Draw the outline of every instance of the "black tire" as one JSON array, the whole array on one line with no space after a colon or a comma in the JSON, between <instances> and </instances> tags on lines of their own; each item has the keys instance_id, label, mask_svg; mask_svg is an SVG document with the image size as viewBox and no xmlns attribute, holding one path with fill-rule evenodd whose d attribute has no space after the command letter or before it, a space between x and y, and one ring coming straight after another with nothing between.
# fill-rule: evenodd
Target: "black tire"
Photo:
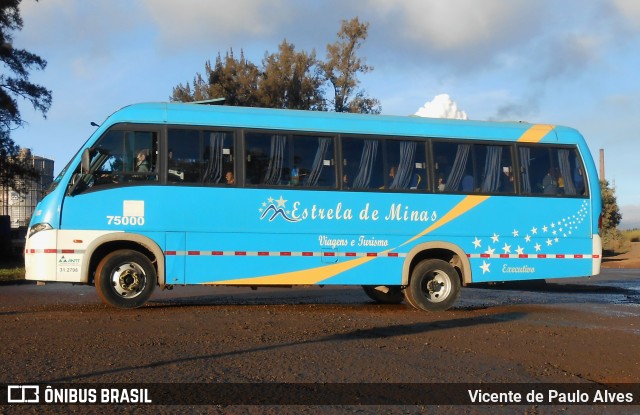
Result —
<instances>
[{"instance_id":1,"label":"black tire","mask_svg":"<svg viewBox=\"0 0 640 415\"><path fill-rule=\"evenodd\" d=\"M404 299L404 295L400 286L382 286L364 285L362 287L366 295L373 300L379 303L388 304L397 304L401 303Z\"/></svg>"},{"instance_id":2,"label":"black tire","mask_svg":"<svg viewBox=\"0 0 640 415\"><path fill-rule=\"evenodd\" d=\"M407 302L416 308L428 311L441 311L446 310L452 306L458 297L460 289L460 281L458 273L453 266L443 260L435 259L424 260L417 264L412 273L410 281L404 292Z\"/></svg>"},{"instance_id":3,"label":"black tire","mask_svg":"<svg viewBox=\"0 0 640 415\"><path fill-rule=\"evenodd\" d=\"M95 276L95 284L97 292L103 302L117 308L123 308L127 309L141 307L150 297L157 283L156 271L150 260L144 255L136 251L123 249L112 252L103 258L98 265Z\"/></svg>"}]
</instances>

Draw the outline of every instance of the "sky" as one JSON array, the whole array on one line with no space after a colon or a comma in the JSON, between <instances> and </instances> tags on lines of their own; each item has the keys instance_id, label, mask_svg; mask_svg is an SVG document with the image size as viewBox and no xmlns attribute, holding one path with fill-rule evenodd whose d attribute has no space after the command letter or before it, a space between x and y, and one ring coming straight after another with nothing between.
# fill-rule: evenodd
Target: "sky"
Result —
<instances>
[{"instance_id":1,"label":"sky","mask_svg":"<svg viewBox=\"0 0 640 415\"><path fill-rule=\"evenodd\" d=\"M27 125L11 135L18 145L32 149L34 154L54 159L57 174L94 130L90 122L100 123L110 114L129 103L168 101L174 86L192 81L196 73L204 73L205 62L231 49L259 65L267 52L273 53L284 39L300 50L315 50L320 58L326 57L326 45L336 41L341 22L356 17L369 24L369 34L359 53L374 70L360 77L362 87L370 96L381 100L383 115L408 115L420 112L434 117L449 116L478 120L515 121L564 125L578 129L585 137L597 164L600 148L605 150L605 178L614 185L622 216L621 228L640 228L640 139L640 0L340 0L225 0L23 0L20 8L24 23L23 31L14 33L14 46L37 54L49 62L44 71L31 72L31 80L53 91L53 104L45 119L25 102L20 106Z\"/></svg>"}]
</instances>

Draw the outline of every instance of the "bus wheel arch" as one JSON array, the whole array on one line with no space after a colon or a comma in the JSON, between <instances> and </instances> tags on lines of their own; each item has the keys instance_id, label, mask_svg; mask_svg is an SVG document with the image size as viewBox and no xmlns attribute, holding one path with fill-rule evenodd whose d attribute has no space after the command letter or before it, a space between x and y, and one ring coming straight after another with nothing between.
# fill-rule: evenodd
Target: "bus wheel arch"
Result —
<instances>
[{"instance_id":1,"label":"bus wheel arch","mask_svg":"<svg viewBox=\"0 0 640 415\"><path fill-rule=\"evenodd\" d=\"M405 298L409 304L416 308L428 311L438 311L445 310L451 307L457 298L462 285L471 282L471 274L469 261L464 251L454 244L442 242L432 242L419 245L412 249L408 255L403 268L403 282Z\"/></svg>"},{"instance_id":2,"label":"bus wheel arch","mask_svg":"<svg viewBox=\"0 0 640 415\"><path fill-rule=\"evenodd\" d=\"M156 278L156 284L163 288L165 284L165 267L164 254L158 245L150 239L141 235L125 233L114 233L101 236L92 242L87 248L85 255L87 260L83 261L82 268L83 281L89 284L93 284L95 280L95 274L100 263L106 256L115 251L125 249L138 252L146 256L152 264L155 270Z\"/></svg>"},{"instance_id":3,"label":"bus wheel arch","mask_svg":"<svg viewBox=\"0 0 640 415\"><path fill-rule=\"evenodd\" d=\"M408 253L403 265L402 276L402 285L407 286L415 266L422 261L428 259L439 259L449 263L455 268L459 276L462 285L466 285L472 282L471 269L469 260L465 252L457 245L447 242L439 242L435 241L417 245Z\"/></svg>"}]
</instances>

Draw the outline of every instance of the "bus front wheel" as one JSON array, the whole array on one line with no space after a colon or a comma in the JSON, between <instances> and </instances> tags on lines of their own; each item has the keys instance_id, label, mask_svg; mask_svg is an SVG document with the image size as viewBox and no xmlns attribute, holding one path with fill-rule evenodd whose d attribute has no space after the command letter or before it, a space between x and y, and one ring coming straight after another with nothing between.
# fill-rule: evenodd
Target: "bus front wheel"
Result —
<instances>
[{"instance_id":1,"label":"bus front wheel","mask_svg":"<svg viewBox=\"0 0 640 415\"><path fill-rule=\"evenodd\" d=\"M410 281L404 292L407 302L416 308L428 311L442 311L451 307L457 298L460 290L460 280L457 272L453 266L443 260L435 259L424 260L417 264L412 273Z\"/></svg>"},{"instance_id":2,"label":"bus front wheel","mask_svg":"<svg viewBox=\"0 0 640 415\"><path fill-rule=\"evenodd\" d=\"M96 270L95 279L95 284L98 295L105 303L118 308L136 308L142 306L149 298L155 287L157 279L155 269L149 258L139 252L131 250L117 250L105 256L100 262Z\"/></svg>"},{"instance_id":3,"label":"bus front wheel","mask_svg":"<svg viewBox=\"0 0 640 415\"><path fill-rule=\"evenodd\" d=\"M404 294L399 286L382 286L364 285L362 287L366 295L373 300L379 303L386 304L400 304L404 299Z\"/></svg>"}]
</instances>

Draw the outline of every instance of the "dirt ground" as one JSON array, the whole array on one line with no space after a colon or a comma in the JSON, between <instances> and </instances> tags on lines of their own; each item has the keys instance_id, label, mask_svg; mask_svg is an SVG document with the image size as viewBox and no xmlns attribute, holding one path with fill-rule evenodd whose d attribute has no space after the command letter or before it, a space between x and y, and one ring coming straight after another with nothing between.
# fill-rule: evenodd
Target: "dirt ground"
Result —
<instances>
[{"instance_id":1,"label":"dirt ground","mask_svg":"<svg viewBox=\"0 0 640 415\"><path fill-rule=\"evenodd\" d=\"M627 253L615 256L604 258L602 266L603 268L634 269L640 269L640 242L631 242L631 249Z\"/></svg>"}]
</instances>

